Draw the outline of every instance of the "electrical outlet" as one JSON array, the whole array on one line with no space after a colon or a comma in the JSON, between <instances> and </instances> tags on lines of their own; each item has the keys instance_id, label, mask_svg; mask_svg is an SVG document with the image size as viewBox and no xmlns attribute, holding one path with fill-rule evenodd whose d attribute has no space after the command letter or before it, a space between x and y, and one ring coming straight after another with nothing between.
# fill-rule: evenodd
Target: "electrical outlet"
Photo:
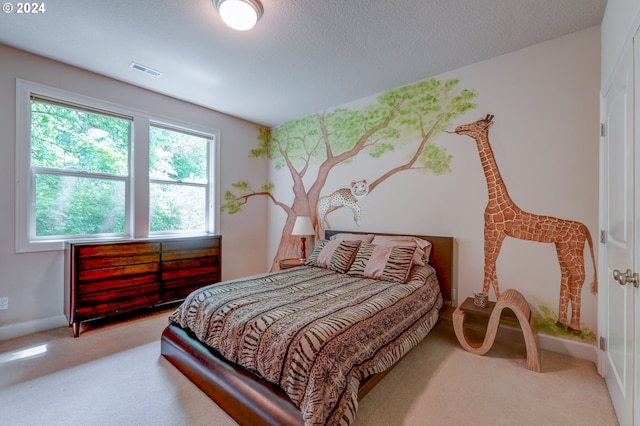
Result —
<instances>
[{"instance_id":1,"label":"electrical outlet","mask_svg":"<svg viewBox=\"0 0 640 426\"><path fill-rule=\"evenodd\" d=\"M8 297L0 297L0 310L4 310L8 309Z\"/></svg>"}]
</instances>

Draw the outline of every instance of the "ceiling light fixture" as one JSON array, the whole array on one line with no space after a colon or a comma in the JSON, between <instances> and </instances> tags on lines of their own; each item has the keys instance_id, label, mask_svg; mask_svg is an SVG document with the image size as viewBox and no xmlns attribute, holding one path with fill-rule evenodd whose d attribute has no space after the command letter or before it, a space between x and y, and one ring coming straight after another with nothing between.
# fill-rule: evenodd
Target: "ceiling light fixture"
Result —
<instances>
[{"instance_id":1,"label":"ceiling light fixture","mask_svg":"<svg viewBox=\"0 0 640 426\"><path fill-rule=\"evenodd\" d=\"M256 23L263 13L263 7L259 0L213 0L215 8L216 8L225 24L236 30L245 31L253 28Z\"/></svg>"}]
</instances>

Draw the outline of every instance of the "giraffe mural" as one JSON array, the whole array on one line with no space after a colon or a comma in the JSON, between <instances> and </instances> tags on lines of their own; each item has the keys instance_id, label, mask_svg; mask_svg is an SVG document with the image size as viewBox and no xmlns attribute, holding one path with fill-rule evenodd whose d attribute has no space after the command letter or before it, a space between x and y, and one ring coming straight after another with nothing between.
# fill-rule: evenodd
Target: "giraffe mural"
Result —
<instances>
[{"instance_id":1,"label":"giraffe mural","mask_svg":"<svg viewBox=\"0 0 640 426\"><path fill-rule=\"evenodd\" d=\"M484 269L483 292L488 293L491 286L498 298L500 294L496 269L496 262L503 242L506 236L524 240L555 244L556 250L561 271L559 310L557 322L559 326L566 328L575 333L580 333L580 314L581 290L586 277L583 252L586 242L588 242L594 270L594 279L591 285L591 291L595 294L597 290L597 280L592 238L587 227L580 222L535 214L523 211L512 200L502 179L489 142L489 130L493 123L493 114L473 123L458 126L455 130L456 134L469 136L475 140L488 187L488 202L484 214ZM571 309L571 320L567 323L569 304Z\"/></svg>"}]
</instances>

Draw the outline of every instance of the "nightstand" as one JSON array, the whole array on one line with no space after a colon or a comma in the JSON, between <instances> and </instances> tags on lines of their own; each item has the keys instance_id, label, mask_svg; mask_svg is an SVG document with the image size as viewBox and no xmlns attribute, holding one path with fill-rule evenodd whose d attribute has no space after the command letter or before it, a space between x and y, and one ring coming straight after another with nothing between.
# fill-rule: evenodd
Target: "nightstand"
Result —
<instances>
[{"instance_id":1,"label":"nightstand","mask_svg":"<svg viewBox=\"0 0 640 426\"><path fill-rule=\"evenodd\" d=\"M288 269L301 266L305 263L306 259L304 258L290 258L286 259L283 259L279 261L279 266L281 270Z\"/></svg>"},{"instance_id":2,"label":"nightstand","mask_svg":"<svg viewBox=\"0 0 640 426\"><path fill-rule=\"evenodd\" d=\"M541 372L539 340L529 304L519 292L513 289L504 291L497 302L488 302L487 307L483 308L476 307L473 303L473 298L467 298L453 313L454 330L457 338L462 347L469 352L479 355L483 355L490 350L496 337L503 310L507 309L504 316L513 321L515 317L522 330L525 342L527 355L526 369ZM467 327L472 328L476 327L485 328L484 339L479 341L471 338L470 333L465 332ZM484 317L489 319L484 324L473 321L474 317ZM512 312L513 316L508 315Z\"/></svg>"}]
</instances>

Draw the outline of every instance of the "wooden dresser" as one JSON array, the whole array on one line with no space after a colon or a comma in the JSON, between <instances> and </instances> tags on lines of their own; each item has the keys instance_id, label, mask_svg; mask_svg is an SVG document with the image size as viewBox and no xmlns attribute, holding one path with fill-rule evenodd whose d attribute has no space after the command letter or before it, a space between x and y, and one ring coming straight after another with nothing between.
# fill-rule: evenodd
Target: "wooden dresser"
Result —
<instances>
[{"instance_id":1,"label":"wooden dresser","mask_svg":"<svg viewBox=\"0 0 640 426\"><path fill-rule=\"evenodd\" d=\"M221 281L221 235L208 235L195 237L134 239L128 240L96 241L80 240L67 242L65 249L65 314L76 338L80 332L80 323L92 320L181 301L196 288Z\"/></svg>"}]
</instances>

